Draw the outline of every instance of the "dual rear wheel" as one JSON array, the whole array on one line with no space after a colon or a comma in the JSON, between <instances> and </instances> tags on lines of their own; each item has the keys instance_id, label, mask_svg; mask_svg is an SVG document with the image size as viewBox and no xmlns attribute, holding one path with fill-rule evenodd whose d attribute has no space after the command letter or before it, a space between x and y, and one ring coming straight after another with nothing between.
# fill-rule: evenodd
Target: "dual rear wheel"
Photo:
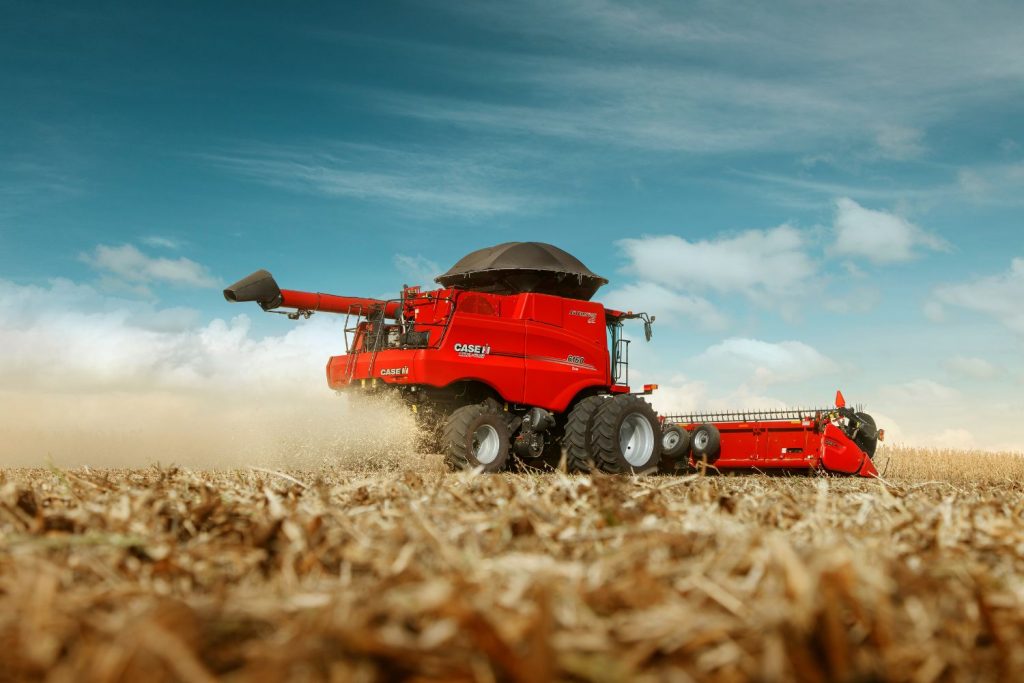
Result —
<instances>
[{"instance_id":1,"label":"dual rear wheel","mask_svg":"<svg viewBox=\"0 0 1024 683\"><path fill-rule=\"evenodd\" d=\"M639 396L625 394L612 397L589 397L579 402L569 414L564 441L569 468L574 471L590 472L594 467L610 474L634 473L641 474L656 470L662 455L662 443L658 418L652 407Z\"/></svg>"},{"instance_id":2,"label":"dual rear wheel","mask_svg":"<svg viewBox=\"0 0 1024 683\"><path fill-rule=\"evenodd\" d=\"M577 403L568 416L562 441L570 471L590 472L593 468L612 474L636 473L643 474L657 470L662 456L662 435L658 418L652 407L640 397L633 395L619 395L612 397L589 397ZM459 407L445 421L441 440L447 463L454 469L481 469L487 473L505 470L509 463L511 438L508 417L493 401Z\"/></svg>"}]
</instances>

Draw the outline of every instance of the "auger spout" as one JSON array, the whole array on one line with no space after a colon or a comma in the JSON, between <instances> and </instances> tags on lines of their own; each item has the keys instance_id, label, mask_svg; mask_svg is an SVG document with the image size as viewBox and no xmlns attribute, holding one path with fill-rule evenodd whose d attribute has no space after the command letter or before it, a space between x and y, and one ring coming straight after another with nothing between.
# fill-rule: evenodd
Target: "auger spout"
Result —
<instances>
[{"instance_id":1,"label":"auger spout","mask_svg":"<svg viewBox=\"0 0 1024 683\"><path fill-rule=\"evenodd\" d=\"M350 297L280 288L269 271L259 270L224 289L223 293L226 300L233 303L252 301L258 303L266 312L278 308L291 308L299 311L336 313L341 314L366 314L376 311L383 311L386 318L396 318L401 305L399 301L386 301L377 299L360 297Z\"/></svg>"}]
</instances>

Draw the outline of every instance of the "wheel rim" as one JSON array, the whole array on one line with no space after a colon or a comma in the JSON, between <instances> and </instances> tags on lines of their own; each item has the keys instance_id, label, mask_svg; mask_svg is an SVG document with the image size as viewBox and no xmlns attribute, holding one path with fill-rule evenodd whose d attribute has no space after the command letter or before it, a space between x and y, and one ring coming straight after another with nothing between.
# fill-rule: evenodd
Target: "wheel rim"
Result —
<instances>
[{"instance_id":1,"label":"wheel rim","mask_svg":"<svg viewBox=\"0 0 1024 683\"><path fill-rule=\"evenodd\" d=\"M642 414L634 413L627 416L623 421L619 429L619 442L622 454L627 462L633 466L639 466L646 465L649 461L653 452L655 442L653 429L650 423Z\"/></svg>"},{"instance_id":2,"label":"wheel rim","mask_svg":"<svg viewBox=\"0 0 1024 683\"><path fill-rule=\"evenodd\" d=\"M679 443L680 437L678 433L673 430L665 433L662 439L662 445L664 450L671 450Z\"/></svg>"},{"instance_id":3,"label":"wheel rim","mask_svg":"<svg viewBox=\"0 0 1024 683\"><path fill-rule=\"evenodd\" d=\"M701 430L696 433L693 440L695 448L702 450L708 446L710 439L709 433L705 430Z\"/></svg>"},{"instance_id":4,"label":"wheel rim","mask_svg":"<svg viewBox=\"0 0 1024 683\"><path fill-rule=\"evenodd\" d=\"M493 463L497 458L500 448L500 438L496 429L491 425L485 424L477 428L473 435L473 456L480 464L487 465Z\"/></svg>"}]
</instances>

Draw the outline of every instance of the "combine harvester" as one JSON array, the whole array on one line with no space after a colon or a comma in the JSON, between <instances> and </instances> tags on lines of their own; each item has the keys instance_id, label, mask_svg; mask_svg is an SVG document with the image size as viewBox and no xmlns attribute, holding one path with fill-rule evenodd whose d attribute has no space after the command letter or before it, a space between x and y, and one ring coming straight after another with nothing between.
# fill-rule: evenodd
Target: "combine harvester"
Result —
<instances>
[{"instance_id":1,"label":"combine harvester","mask_svg":"<svg viewBox=\"0 0 1024 683\"><path fill-rule=\"evenodd\" d=\"M511 242L471 252L436 280L442 287L428 292L404 285L398 298L389 301L281 289L268 271L258 271L223 290L230 302L256 301L266 312L284 308L293 320L324 311L344 315L346 354L329 358L326 370L331 389L400 396L417 415L426 432L454 469L481 468L488 473L506 469L514 458L530 464L558 462L563 455L570 470L621 473L671 472L700 465L728 468L799 469L876 476L871 460L880 435L869 415L847 408L839 393L836 408L790 412L659 417L644 397L658 387L648 384L635 393L628 384L629 342L622 333L625 321L641 320L647 340L651 338L653 315L611 309L590 300L606 281L562 249L539 242Z\"/></svg>"}]
</instances>

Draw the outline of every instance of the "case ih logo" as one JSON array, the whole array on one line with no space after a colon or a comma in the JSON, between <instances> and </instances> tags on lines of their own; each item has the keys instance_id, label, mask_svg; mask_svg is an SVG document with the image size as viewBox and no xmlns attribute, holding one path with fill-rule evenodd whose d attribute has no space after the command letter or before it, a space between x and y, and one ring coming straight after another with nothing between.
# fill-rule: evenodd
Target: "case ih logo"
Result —
<instances>
[{"instance_id":1,"label":"case ih logo","mask_svg":"<svg viewBox=\"0 0 1024 683\"><path fill-rule=\"evenodd\" d=\"M401 376L408 375L408 367L402 367L398 368L387 368L381 369L380 374L382 376Z\"/></svg>"},{"instance_id":2,"label":"case ih logo","mask_svg":"<svg viewBox=\"0 0 1024 683\"><path fill-rule=\"evenodd\" d=\"M481 345L475 344L455 343L453 348L461 357L484 358L490 353L491 347L487 344Z\"/></svg>"},{"instance_id":3,"label":"case ih logo","mask_svg":"<svg viewBox=\"0 0 1024 683\"><path fill-rule=\"evenodd\" d=\"M570 316L573 316L586 318L589 324L596 324L597 316L596 312L591 312L576 310L570 310L569 312Z\"/></svg>"}]
</instances>

